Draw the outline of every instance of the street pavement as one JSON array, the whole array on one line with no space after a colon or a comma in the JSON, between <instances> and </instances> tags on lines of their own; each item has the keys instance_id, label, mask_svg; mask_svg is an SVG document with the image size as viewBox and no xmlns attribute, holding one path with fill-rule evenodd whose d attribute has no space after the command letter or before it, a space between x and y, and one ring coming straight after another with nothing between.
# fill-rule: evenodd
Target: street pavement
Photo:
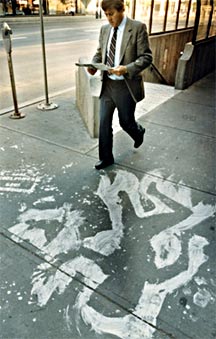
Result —
<instances>
[{"instance_id":1,"label":"street pavement","mask_svg":"<svg viewBox=\"0 0 216 339\"><path fill-rule=\"evenodd\" d=\"M115 117L114 154L116 163L103 171L96 171L93 166L98 159L98 140L90 138L77 110L74 92L68 91L50 99L60 106L55 110L40 111L35 103L21 109L26 118L15 120L9 118L9 114L0 115L0 157L1 273L1 318L0 338L5 339L92 339L191 338L210 339L216 337L215 211L215 167L216 163L215 134L215 73L211 73L184 91L174 91L166 97L166 86L146 83L146 99L139 104L136 112L140 122L146 129L144 144L137 151L133 147L133 141L119 128Z\"/></svg>"}]
</instances>

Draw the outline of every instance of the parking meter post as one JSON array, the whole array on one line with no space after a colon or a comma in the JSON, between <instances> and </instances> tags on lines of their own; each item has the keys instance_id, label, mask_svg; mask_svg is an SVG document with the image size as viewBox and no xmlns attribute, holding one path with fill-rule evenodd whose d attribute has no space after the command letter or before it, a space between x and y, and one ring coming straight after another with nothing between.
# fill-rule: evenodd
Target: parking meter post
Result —
<instances>
[{"instance_id":1,"label":"parking meter post","mask_svg":"<svg viewBox=\"0 0 216 339\"><path fill-rule=\"evenodd\" d=\"M43 11L42 0L39 0L39 13L40 17L41 33L42 51L43 62L44 70L44 78L45 96L45 103L40 103L37 107L38 109L43 110L52 110L57 108L58 106L58 105L53 103L49 103L48 88L47 74L46 59L45 40L44 32L43 15Z\"/></svg>"},{"instance_id":2,"label":"parking meter post","mask_svg":"<svg viewBox=\"0 0 216 339\"><path fill-rule=\"evenodd\" d=\"M17 97L15 84L14 77L13 67L11 55L9 53L8 55L8 61L9 71L11 82L12 92L14 107L14 115L18 115L20 114L18 108Z\"/></svg>"},{"instance_id":3,"label":"parking meter post","mask_svg":"<svg viewBox=\"0 0 216 339\"><path fill-rule=\"evenodd\" d=\"M46 55L45 44L44 27L43 20L42 7L41 0L40 1L40 15L41 33L42 51L43 62L44 70L44 79L45 93L46 105L48 105L49 104L48 91L47 71L46 62Z\"/></svg>"},{"instance_id":4,"label":"parking meter post","mask_svg":"<svg viewBox=\"0 0 216 339\"><path fill-rule=\"evenodd\" d=\"M25 116L25 115L20 113L18 107L17 97L16 90L14 74L13 70L12 55L12 48L11 37L12 31L8 24L4 22L2 26L2 34L4 46L7 54L8 63L10 79L11 83L12 92L14 107L14 111L10 116L10 118L14 119L18 119L26 117Z\"/></svg>"}]
</instances>

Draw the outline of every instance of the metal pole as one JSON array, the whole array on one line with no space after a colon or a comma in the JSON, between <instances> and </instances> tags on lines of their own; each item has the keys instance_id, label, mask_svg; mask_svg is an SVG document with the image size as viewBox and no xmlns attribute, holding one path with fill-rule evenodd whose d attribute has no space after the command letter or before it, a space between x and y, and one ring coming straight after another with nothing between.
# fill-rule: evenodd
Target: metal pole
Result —
<instances>
[{"instance_id":1,"label":"metal pole","mask_svg":"<svg viewBox=\"0 0 216 339\"><path fill-rule=\"evenodd\" d=\"M19 112L17 98L15 82L14 74L13 69L13 67L11 53L9 53L8 56L8 63L10 76L11 82L12 91L14 107L14 114L13 112L10 116L11 119L17 119L24 118L25 116L25 114Z\"/></svg>"},{"instance_id":2,"label":"metal pole","mask_svg":"<svg viewBox=\"0 0 216 339\"><path fill-rule=\"evenodd\" d=\"M149 18L149 34L153 33L152 32L152 26L153 20L154 6L154 0L152 0L151 3L150 20Z\"/></svg>"},{"instance_id":3,"label":"metal pole","mask_svg":"<svg viewBox=\"0 0 216 339\"><path fill-rule=\"evenodd\" d=\"M25 118L25 115L20 113L18 109L17 97L16 90L14 74L13 70L12 57L12 48L11 37L12 31L8 24L5 21L2 26L2 34L4 45L7 55L9 71L11 84L12 92L14 107L14 111L10 116L10 118L15 119Z\"/></svg>"},{"instance_id":4,"label":"metal pole","mask_svg":"<svg viewBox=\"0 0 216 339\"><path fill-rule=\"evenodd\" d=\"M49 103L48 90L47 72L46 61L45 41L44 31L43 16L42 0L39 0L39 8L40 18L41 32L42 50L43 61L44 71L44 77L45 95L45 105L44 103L40 103L37 107L38 109L45 110L52 110L57 108L58 106L58 105L53 103Z\"/></svg>"},{"instance_id":5,"label":"metal pole","mask_svg":"<svg viewBox=\"0 0 216 339\"><path fill-rule=\"evenodd\" d=\"M163 32L167 31L166 30L167 21L168 13L169 4L169 0L166 0L165 14L164 19L163 28Z\"/></svg>"},{"instance_id":6,"label":"metal pole","mask_svg":"<svg viewBox=\"0 0 216 339\"><path fill-rule=\"evenodd\" d=\"M12 53L8 54L8 63L10 78L11 82L12 92L13 99L15 112L16 116L19 112L18 111L18 109L17 97L15 84L14 77L13 66L12 61L11 54Z\"/></svg>"},{"instance_id":7,"label":"metal pole","mask_svg":"<svg viewBox=\"0 0 216 339\"><path fill-rule=\"evenodd\" d=\"M176 17L175 30L179 29L178 28L179 18L181 6L181 0L179 0L178 5L178 7Z\"/></svg>"},{"instance_id":8,"label":"metal pole","mask_svg":"<svg viewBox=\"0 0 216 339\"><path fill-rule=\"evenodd\" d=\"M135 19L136 7L136 0L133 0L132 5L132 9L131 16L134 20Z\"/></svg>"}]
</instances>

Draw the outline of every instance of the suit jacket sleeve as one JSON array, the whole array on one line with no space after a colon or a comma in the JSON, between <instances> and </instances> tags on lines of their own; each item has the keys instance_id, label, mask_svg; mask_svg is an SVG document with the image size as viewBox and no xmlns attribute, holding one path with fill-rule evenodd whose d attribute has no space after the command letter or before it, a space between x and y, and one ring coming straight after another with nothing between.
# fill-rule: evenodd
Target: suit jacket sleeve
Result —
<instances>
[{"instance_id":1,"label":"suit jacket sleeve","mask_svg":"<svg viewBox=\"0 0 216 339\"><path fill-rule=\"evenodd\" d=\"M94 63L98 63L105 62L105 55L103 59L103 50L105 50L105 48L103 48L105 42L104 41L103 37L104 35L103 30L104 26L103 25L100 31L99 40L99 42L96 53L95 54L93 57L92 62Z\"/></svg>"},{"instance_id":2,"label":"suit jacket sleeve","mask_svg":"<svg viewBox=\"0 0 216 339\"><path fill-rule=\"evenodd\" d=\"M152 53L149 44L147 29L145 24L137 21L132 21L128 19L129 23L125 28L122 47L123 51L122 52L122 57L121 64L127 66L128 73L127 78L132 79L145 69L151 64L152 60Z\"/></svg>"}]
</instances>

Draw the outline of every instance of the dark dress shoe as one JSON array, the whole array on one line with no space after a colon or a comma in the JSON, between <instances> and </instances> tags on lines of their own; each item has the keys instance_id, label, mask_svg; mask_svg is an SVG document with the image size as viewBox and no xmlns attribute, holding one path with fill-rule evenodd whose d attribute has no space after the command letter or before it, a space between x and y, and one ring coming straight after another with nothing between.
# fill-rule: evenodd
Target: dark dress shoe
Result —
<instances>
[{"instance_id":1,"label":"dark dress shoe","mask_svg":"<svg viewBox=\"0 0 216 339\"><path fill-rule=\"evenodd\" d=\"M98 170L105 168L113 164L114 163L114 159L111 159L107 160L103 160L99 161L95 164L95 168Z\"/></svg>"},{"instance_id":2,"label":"dark dress shoe","mask_svg":"<svg viewBox=\"0 0 216 339\"><path fill-rule=\"evenodd\" d=\"M134 148L139 148L143 142L144 138L145 128L143 128L141 132L140 133L140 134L134 144Z\"/></svg>"}]
</instances>

